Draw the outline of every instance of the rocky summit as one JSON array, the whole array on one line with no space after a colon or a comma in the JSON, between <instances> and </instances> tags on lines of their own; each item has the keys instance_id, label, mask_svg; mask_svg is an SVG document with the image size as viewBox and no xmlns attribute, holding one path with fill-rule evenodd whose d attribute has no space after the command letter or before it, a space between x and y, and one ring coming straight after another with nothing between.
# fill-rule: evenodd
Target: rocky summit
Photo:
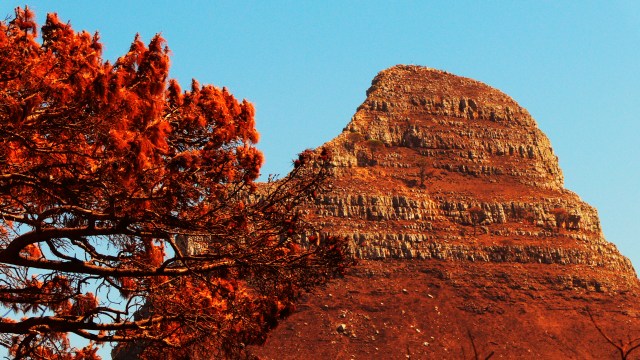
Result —
<instances>
[{"instance_id":1,"label":"rocky summit","mask_svg":"<svg viewBox=\"0 0 640 360\"><path fill-rule=\"evenodd\" d=\"M378 73L367 93L367 98L340 135L322 146L331 150L334 166L328 192L306 207L307 218L315 224L321 236L329 234L348 238L353 255L362 260L347 276L302 299L298 311L273 331L264 347L254 349L256 354L267 359L367 359L514 358L525 359L558 358L588 359L619 358L618 350L605 336L621 347L640 337L638 296L639 282L631 263L603 236L597 211L563 186L563 175L549 141L528 112L507 95L483 83L430 68L415 66L396 66Z\"/></svg>"}]
</instances>

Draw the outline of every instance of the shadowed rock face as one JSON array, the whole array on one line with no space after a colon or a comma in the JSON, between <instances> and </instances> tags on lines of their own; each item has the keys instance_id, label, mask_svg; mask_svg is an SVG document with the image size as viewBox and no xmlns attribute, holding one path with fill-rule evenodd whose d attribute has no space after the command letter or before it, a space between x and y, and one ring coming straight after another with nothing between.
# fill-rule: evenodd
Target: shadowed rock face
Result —
<instances>
[{"instance_id":1,"label":"shadowed rock face","mask_svg":"<svg viewBox=\"0 0 640 360\"><path fill-rule=\"evenodd\" d=\"M365 261L346 278L305 299L301 310L277 329L265 347L256 351L268 358L288 358L323 356L332 358L399 358L407 355L419 358L455 356L466 346L468 358L472 354L468 330L503 357L536 358L543 355L579 358L610 355L608 345L595 329L584 310L588 305L606 327L624 321L630 332L635 325L638 280L630 261L603 237L597 211L563 186L563 176L549 141L529 113L504 93L476 81L420 66L395 66L376 75L364 101L342 133L323 146L332 149L335 167L330 191L307 208L308 216L323 234L341 235L350 239L352 252Z\"/></svg>"}]
</instances>

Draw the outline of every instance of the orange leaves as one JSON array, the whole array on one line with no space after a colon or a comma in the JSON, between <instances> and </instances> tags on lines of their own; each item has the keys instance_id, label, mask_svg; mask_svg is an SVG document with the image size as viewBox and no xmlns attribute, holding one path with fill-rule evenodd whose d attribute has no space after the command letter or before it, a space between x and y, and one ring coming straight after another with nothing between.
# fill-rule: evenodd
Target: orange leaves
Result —
<instances>
[{"instance_id":1,"label":"orange leaves","mask_svg":"<svg viewBox=\"0 0 640 360\"><path fill-rule=\"evenodd\" d=\"M163 244L156 244L152 239L148 238L143 238L143 240L145 251L145 257L148 262L149 266L155 267L159 266L163 263L165 255L164 248Z\"/></svg>"},{"instance_id":2,"label":"orange leaves","mask_svg":"<svg viewBox=\"0 0 640 360\"><path fill-rule=\"evenodd\" d=\"M168 152L169 148L167 141L168 136L172 130L171 126L168 122L164 121L159 121L147 127L148 138L155 148L159 151L164 152Z\"/></svg>"},{"instance_id":3,"label":"orange leaves","mask_svg":"<svg viewBox=\"0 0 640 360\"><path fill-rule=\"evenodd\" d=\"M246 100L243 100L239 117L243 120L240 122L242 125L240 132L243 140L252 142L253 143L257 143L259 140L259 133L255 129L255 122L254 118L255 114L255 110L252 104Z\"/></svg>"},{"instance_id":4,"label":"orange leaves","mask_svg":"<svg viewBox=\"0 0 640 360\"><path fill-rule=\"evenodd\" d=\"M10 23L26 33L30 32L33 36L37 36L37 26L35 20L35 13L27 6L23 9L18 6L15 10L15 19Z\"/></svg>"},{"instance_id":5,"label":"orange leaves","mask_svg":"<svg viewBox=\"0 0 640 360\"><path fill-rule=\"evenodd\" d=\"M158 34L153 37L147 48L140 38L138 33L131 45L128 53L117 60L115 67L124 71L127 77L134 79L136 85L134 90L136 94L142 97L151 98L159 101L163 101L162 97L165 90L169 69L169 65L168 48L165 47L165 40Z\"/></svg>"},{"instance_id":6,"label":"orange leaves","mask_svg":"<svg viewBox=\"0 0 640 360\"><path fill-rule=\"evenodd\" d=\"M133 143L133 154L136 160L134 169L138 171L143 171L150 168L154 166L154 150L155 150L153 145L148 138L145 138L138 136Z\"/></svg>"},{"instance_id":7,"label":"orange leaves","mask_svg":"<svg viewBox=\"0 0 640 360\"><path fill-rule=\"evenodd\" d=\"M42 257L42 253L40 250L39 246L36 244L29 244L22 250L23 254L29 258L34 259L38 259Z\"/></svg>"},{"instance_id":8,"label":"orange leaves","mask_svg":"<svg viewBox=\"0 0 640 360\"><path fill-rule=\"evenodd\" d=\"M130 144L134 137L134 134L128 131L112 129L109 133L111 141L111 145L119 152L130 149Z\"/></svg>"},{"instance_id":9,"label":"orange leaves","mask_svg":"<svg viewBox=\"0 0 640 360\"><path fill-rule=\"evenodd\" d=\"M91 358L96 354L92 346L73 352L64 342L65 332L95 331L95 317L112 329L96 336L107 341L115 336L134 337L161 349L154 358L186 358L195 345L206 357L237 358L240 345L264 342L265 333L287 309L299 290L326 280L339 258L332 249L307 256L309 250L294 242L304 229L295 215L302 200L319 189L325 173L313 152L304 152L294 172L271 189L255 184L264 157L253 145L260 139L254 123L255 109L247 100L239 101L226 89L192 82L190 91L183 91L175 80L169 80L169 52L161 36L156 36L146 45L137 35L128 52L113 64L101 61L102 46L97 35L76 31L52 13L42 29L42 44L36 42L32 12L18 9L10 25L0 21L0 81L0 150L0 247L0 263L21 276L3 278L0 300L3 306L33 317L17 323L27 327L32 322L45 325L20 331L35 331L36 338L21 338L27 348L63 349L64 359ZM85 288L98 283L102 303ZM156 339L166 339L177 346L168 353ZM203 238L195 245L177 241L180 236ZM40 268L23 267L25 262ZM49 314L59 318L52 323ZM9 218L17 223L12 229ZM321 154L320 162L329 160ZM117 288L122 298L114 295Z\"/></svg>"},{"instance_id":10,"label":"orange leaves","mask_svg":"<svg viewBox=\"0 0 640 360\"><path fill-rule=\"evenodd\" d=\"M43 47L44 47L56 53L67 54L72 50L73 40L75 34L71 26L60 21L56 13L47 14L46 21L42 28Z\"/></svg>"},{"instance_id":11,"label":"orange leaves","mask_svg":"<svg viewBox=\"0 0 640 360\"><path fill-rule=\"evenodd\" d=\"M172 165L176 166L181 169L193 169L197 168L200 164L201 160L200 153L199 151L186 151L181 153L180 153L175 156L172 161Z\"/></svg>"},{"instance_id":12,"label":"orange leaves","mask_svg":"<svg viewBox=\"0 0 640 360\"><path fill-rule=\"evenodd\" d=\"M116 61L116 67L123 68L131 72L135 72L136 68L140 63L143 55L146 51L146 47L142 41L139 34L136 34L134 39L129 49L128 53L121 57Z\"/></svg>"},{"instance_id":13,"label":"orange leaves","mask_svg":"<svg viewBox=\"0 0 640 360\"><path fill-rule=\"evenodd\" d=\"M0 319L0 323L15 323L18 321L9 318L1 317Z\"/></svg>"},{"instance_id":14,"label":"orange leaves","mask_svg":"<svg viewBox=\"0 0 640 360\"><path fill-rule=\"evenodd\" d=\"M152 168L162 167L165 164L160 164L159 161L163 161L160 156L170 150L167 141L168 136L171 131L171 125L164 121L159 122L149 125L144 133L139 133L134 131L111 129L109 133L110 144L115 153L114 155L118 157L120 163L131 165L122 167L128 170L140 172ZM123 174L128 179L132 174Z\"/></svg>"},{"instance_id":15,"label":"orange leaves","mask_svg":"<svg viewBox=\"0 0 640 360\"><path fill-rule=\"evenodd\" d=\"M156 96L162 95L166 88L166 82L169 71L169 66L168 47L166 47L166 41L158 34L156 34L149 43L149 47L141 64L140 65L140 73L147 77L149 80L149 91L151 95Z\"/></svg>"},{"instance_id":16,"label":"orange leaves","mask_svg":"<svg viewBox=\"0 0 640 360\"><path fill-rule=\"evenodd\" d=\"M98 348L92 343L81 349L76 349L73 354L73 358L68 359L69 360L101 360L101 357L97 354ZM55 360L67 360L67 359L54 359Z\"/></svg>"},{"instance_id":17,"label":"orange leaves","mask_svg":"<svg viewBox=\"0 0 640 360\"><path fill-rule=\"evenodd\" d=\"M85 294L80 294L76 296L73 300L73 304L70 311L70 315L80 316L85 315L98 307L99 303L98 300L93 293L89 292Z\"/></svg>"},{"instance_id":18,"label":"orange leaves","mask_svg":"<svg viewBox=\"0 0 640 360\"><path fill-rule=\"evenodd\" d=\"M179 107L183 105L183 94L181 93L181 89L179 83L174 79L169 80L169 85L167 91L167 100L170 108L174 108Z\"/></svg>"},{"instance_id":19,"label":"orange leaves","mask_svg":"<svg viewBox=\"0 0 640 360\"><path fill-rule=\"evenodd\" d=\"M129 298L131 294L137 290L138 290L138 283L134 278L128 277L122 277L118 279L121 286L119 290L122 296L126 298Z\"/></svg>"},{"instance_id":20,"label":"orange leaves","mask_svg":"<svg viewBox=\"0 0 640 360\"><path fill-rule=\"evenodd\" d=\"M225 88L221 89L210 85L201 87L197 81L193 80L191 90L183 95L184 103L183 116L186 126L193 128L203 128L210 125L213 131L210 135L216 144L220 144L237 140L248 143L256 143L259 139L254 120L255 111L250 102L244 101L240 104ZM176 105L180 99L176 96L177 87L171 85L170 90L171 98L176 99Z\"/></svg>"},{"instance_id":21,"label":"orange leaves","mask_svg":"<svg viewBox=\"0 0 640 360\"><path fill-rule=\"evenodd\" d=\"M246 146L238 147L236 149L236 155L239 167L245 169L244 181L250 181L254 180L259 176L260 172L259 172L263 162L264 158L263 154L255 148L251 147L244 145Z\"/></svg>"},{"instance_id":22,"label":"orange leaves","mask_svg":"<svg viewBox=\"0 0 640 360\"><path fill-rule=\"evenodd\" d=\"M16 141L8 141L5 145L4 151L8 160L12 163L18 163L22 162L25 156L25 151L20 144Z\"/></svg>"},{"instance_id":23,"label":"orange leaves","mask_svg":"<svg viewBox=\"0 0 640 360\"><path fill-rule=\"evenodd\" d=\"M198 307L205 309L207 313L220 313L226 311L229 305L228 300L230 294L235 293L236 289L233 283L224 279L212 279L211 284L204 284L197 282L193 282L189 281L185 282L184 286L180 288L181 294L180 296L186 301L190 302ZM215 292L211 290L215 288Z\"/></svg>"},{"instance_id":24,"label":"orange leaves","mask_svg":"<svg viewBox=\"0 0 640 360\"><path fill-rule=\"evenodd\" d=\"M105 66L99 69L93 82L93 92L95 97L104 103L108 101L108 97L110 84L110 80L112 77L112 68L109 64L105 64Z\"/></svg>"}]
</instances>

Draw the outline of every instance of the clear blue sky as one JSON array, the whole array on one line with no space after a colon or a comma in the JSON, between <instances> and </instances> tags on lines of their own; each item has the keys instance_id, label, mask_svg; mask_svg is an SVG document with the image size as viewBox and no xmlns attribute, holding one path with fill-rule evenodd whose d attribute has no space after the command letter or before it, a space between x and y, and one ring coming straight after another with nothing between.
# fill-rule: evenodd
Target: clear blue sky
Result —
<instances>
[{"instance_id":1,"label":"clear blue sky","mask_svg":"<svg viewBox=\"0 0 640 360\"><path fill-rule=\"evenodd\" d=\"M162 32L172 50L172 74L185 88L193 77L204 83L226 86L239 98L246 98L256 105L258 127L263 137L259 145L268 159L262 173L287 174L292 157L303 149L318 146L336 136L347 123L365 96L365 91L378 71L399 63L425 65L479 80L504 91L529 110L551 141L565 175L566 186L599 210L605 234L640 269L640 247L635 230L640 222L640 48L640 1L251 1L66 1L30 1L42 24L46 12L56 12L77 30L99 31L105 46L105 58L114 59L125 53L136 31L147 41L157 32ZM9 16L15 6L24 5L25 1L2 0L0 14Z\"/></svg>"}]
</instances>

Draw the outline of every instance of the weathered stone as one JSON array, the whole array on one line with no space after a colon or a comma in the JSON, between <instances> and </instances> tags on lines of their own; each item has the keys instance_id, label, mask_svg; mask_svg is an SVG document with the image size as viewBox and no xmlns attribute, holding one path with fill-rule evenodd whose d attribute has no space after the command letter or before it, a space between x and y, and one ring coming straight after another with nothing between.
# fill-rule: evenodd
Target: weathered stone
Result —
<instances>
[{"instance_id":1,"label":"weathered stone","mask_svg":"<svg viewBox=\"0 0 640 360\"><path fill-rule=\"evenodd\" d=\"M429 68L414 66L397 66L383 71L374 78L366 98L343 133L323 146L332 149L335 166L331 190L308 208L324 234L342 235L353 240L351 249L356 256L369 259L396 258L441 259L496 262L579 264L618 270L631 275L635 273L628 259L619 254L615 246L604 239L597 212L573 193L563 188L563 176L549 141L526 110L505 94L482 83ZM381 140L386 146L377 152L375 163L358 161L371 155L364 140L354 142L348 134L361 133L360 139ZM569 214L565 222L558 224L553 212L560 207ZM482 209L482 223L474 224L470 211L474 207Z\"/></svg>"},{"instance_id":2,"label":"weathered stone","mask_svg":"<svg viewBox=\"0 0 640 360\"><path fill-rule=\"evenodd\" d=\"M337 332L341 333L345 333L347 328L346 324L339 324L336 329Z\"/></svg>"},{"instance_id":3,"label":"weathered stone","mask_svg":"<svg viewBox=\"0 0 640 360\"><path fill-rule=\"evenodd\" d=\"M255 350L266 359L335 358L400 358L441 359L458 358L478 349L476 356L516 359L611 358L615 354L584 309L594 312L603 331L622 344L640 329L639 282L631 263L603 236L597 211L563 186L562 173L549 142L526 110L506 95L482 83L424 67L398 66L382 71L373 81L367 97L341 135L324 145L332 150L335 165L328 194L307 206L308 220L316 224L321 236L332 234L347 237L351 253L364 260L345 277L327 285L327 290L335 294L333 308L326 311L312 305L292 316L308 320L310 331L294 334L277 327L264 348ZM336 335L336 324L328 319L339 318L338 310L349 313L349 328L343 327L344 335L359 333L360 339ZM386 146L378 151L373 162L365 140L381 140ZM307 304L323 304L322 290L306 299ZM375 344L367 341L367 335L375 336ZM365 323L357 315L369 314Z\"/></svg>"}]
</instances>

